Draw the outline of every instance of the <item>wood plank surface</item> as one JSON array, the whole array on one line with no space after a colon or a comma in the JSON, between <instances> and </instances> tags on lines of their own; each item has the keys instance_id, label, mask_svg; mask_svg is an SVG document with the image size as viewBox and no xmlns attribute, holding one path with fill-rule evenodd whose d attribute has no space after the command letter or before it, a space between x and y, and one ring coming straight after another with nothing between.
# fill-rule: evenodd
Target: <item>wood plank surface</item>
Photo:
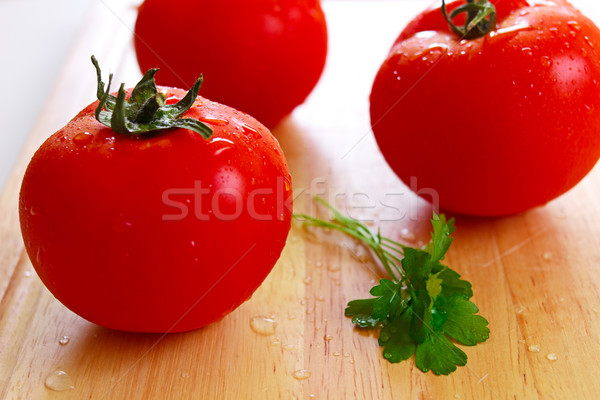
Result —
<instances>
[{"instance_id":1,"label":"wood plank surface","mask_svg":"<svg viewBox=\"0 0 600 400\"><path fill-rule=\"evenodd\" d=\"M571 191L547 205L516 216L493 219L457 217L455 240L446 261L474 285L476 305L490 322L491 336L487 343L464 349L470 361L447 378L421 373L412 360L392 365L383 359L375 336L356 330L342 313L348 300L365 296L375 280L383 275L360 246L337 233L309 231L294 223L283 255L267 279L251 299L221 321L203 329L182 334L136 334L111 331L89 323L67 310L43 287L24 252L18 224L17 207L18 190L26 164L39 144L95 98L95 76L88 58L92 53L115 73L115 81L136 82L140 75L132 48L131 29L136 14L134 1L98 1L87 22L0 198L0 399L495 399L595 399L600 391L600 293L600 202L600 166ZM320 194L352 217L359 218L393 238L415 245L428 241L431 207L400 182L385 163L369 130L368 95L374 74L402 26L428 3L421 1L364 1L324 1L329 26L330 48L326 71L310 98L274 130L287 157L293 176L296 212L318 213L311 196ZM259 315L277 320L276 334L269 336L258 335L250 328L250 320ZM68 373L74 388L61 392L47 389L45 380L58 370ZM596 3L580 0L576 4L600 21ZM64 335L70 338L66 345L58 342Z\"/></svg>"}]
</instances>

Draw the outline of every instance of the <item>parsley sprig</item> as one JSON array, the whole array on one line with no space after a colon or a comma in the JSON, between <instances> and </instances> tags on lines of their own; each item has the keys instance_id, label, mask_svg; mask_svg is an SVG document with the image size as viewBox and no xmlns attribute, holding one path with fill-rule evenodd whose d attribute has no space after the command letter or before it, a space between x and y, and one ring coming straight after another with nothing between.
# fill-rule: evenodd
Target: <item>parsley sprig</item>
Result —
<instances>
[{"instance_id":1,"label":"parsley sprig","mask_svg":"<svg viewBox=\"0 0 600 400\"><path fill-rule=\"evenodd\" d=\"M321 198L315 198L332 212L333 218L328 221L306 215L295 215L307 225L338 230L357 239L370 248L392 279L382 279L370 290L371 298L349 301L344 315L352 318L353 323L363 329L380 329L378 343L383 349L383 356L393 364L408 359L414 354L417 367L424 372L431 370L436 374L448 374L456 370L457 366L466 366L467 356L454 342L472 346L489 338L488 320L479 315L477 306L470 300L473 295L471 283L460 278L458 273L441 263L453 240L454 219L447 221L444 215L433 214L431 222L433 229L431 241L423 248L414 248L372 232L363 224L340 213Z\"/></svg>"}]
</instances>

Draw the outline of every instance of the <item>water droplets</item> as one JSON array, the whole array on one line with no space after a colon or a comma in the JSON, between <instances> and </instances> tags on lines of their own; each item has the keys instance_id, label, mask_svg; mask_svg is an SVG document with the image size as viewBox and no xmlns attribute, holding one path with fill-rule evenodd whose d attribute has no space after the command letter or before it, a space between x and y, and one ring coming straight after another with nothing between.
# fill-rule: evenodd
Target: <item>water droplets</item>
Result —
<instances>
[{"instance_id":1,"label":"water droplets","mask_svg":"<svg viewBox=\"0 0 600 400\"><path fill-rule=\"evenodd\" d=\"M577 21L569 21L568 20L567 25L569 28L569 32L572 37L576 37L581 29L581 27Z\"/></svg>"},{"instance_id":2,"label":"water droplets","mask_svg":"<svg viewBox=\"0 0 600 400\"><path fill-rule=\"evenodd\" d=\"M584 36L584 39L587 44L592 48L594 48L594 43L588 36Z\"/></svg>"},{"instance_id":3,"label":"water droplets","mask_svg":"<svg viewBox=\"0 0 600 400\"><path fill-rule=\"evenodd\" d=\"M291 183L287 177L284 177L283 181L284 183L284 188L286 192L290 192L292 190L292 186Z\"/></svg>"},{"instance_id":4,"label":"water droplets","mask_svg":"<svg viewBox=\"0 0 600 400\"><path fill-rule=\"evenodd\" d=\"M542 66L547 68L551 66L552 64L552 60L547 56L542 56L540 60L542 65Z\"/></svg>"},{"instance_id":5,"label":"water droplets","mask_svg":"<svg viewBox=\"0 0 600 400\"><path fill-rule=\"evenodd\" d=\"M93 140L93 136L91 133L87 132L82 132L75 135L72 140L75 144L80 145L84 145L89 143Z\"/></svg>"},{"instance_id":6,"label":"water droplets","mask_svg":"<svg viewBox=\"0 0 600 400\"><path fill-rule=\"evenodd\" d=\"M132 225L132 224L126 217L123 213L119 213L117 216L113 217L112 224L112 228L114 232L119 233L123 233L131 229Z\"/></svg>"},{"instance_id":7,"label":"water droplets","mask_svg":"<svg viewBox=\"0 0 600 400\"><path fill-rule=\"evenodd\" d=\"M45 385L48 389L59 392L69 390L74 388L74 383L70 376L66 372L58 370L48 375L45 381Z\"/></svg>"},{"instance_id":8,"label":"water droplets","mask_svg":"<svg viewBox=\"0 0 600 400\"><path fill-rule=\"evenodd\" d=\"M253 331L259 335L268 336L274 335L276 333L277 321L272 318L261 316L255 316L250 319L250 326Z\"/></svg>"},{"instance_id":9,"label":"water droplets","mask_svg":"<svg viewBox=\"0 0 600 400\"><path fill-rule=\"evenodd\" d=\"M199 117L198 120L202 122L216 126L224 126L229 124L229 121L216 118L204 117Z\"/></svg>"},{"instance_id":10,"label":"water droplets","mask_svg":"<svg viewBox=\"0 0 600 400\"><path fill-rule=\"evenodd\" d=\"M282 346L282 348L283 350L289 352L296 350L297 350L295 346L292 344L286 344Z\"/></svg>"},{"instance_id":11,"label":"water droplets","mask_svg":"<svg viewBox=\"0 0 600 400\"><path fill-rule=\"evenodd\" d=\"M533 344L528 346L528 350L531 352L540 352L541 350L541 348L539 344Z\"/></svg>"},{"instance_id":12,"label":"water droplets","mask_svg":"<svg viewBox=\"0 0 600 400\"><path fill-rule=\"evenodd\" d=\"M70 341L70 337L66 335L63 335L63 336L59 338L58 343L62 346L63 346L67 345Z\"/></svg>"},{"instance_id":13,"label":"water droplets","mask_svg":"<svg viewBox=\"0 0 600 400\"><path fill-rule=\"evenodd\" d=\"M295 379L300 380L305 380L311 377L312 373L308 370L304 369L301 369L294 371L292 375Z\"/></svg>"},{"instance_id":14,"label":"water droplets","mask_svg":"<svg viewBox=\"0 0 600 400\"><path fill-rule=\"evenodd\" d=\"M248 125L244 124L241 125L241 126L243 134L250 139L254 141L262 138L262 136L260 132L254 128Z\"/></svg>"},{"instance_id":15,"label":"water droplets","mask_svg":"<svg viewBox=\"0 0 600 400\"><path fill-rule=\"evenodd\" d=\"M402 228L400 231L400 235L402 239L409 241L414 241L416 238L414 233L412 232L407 228Z\"/></svg>"},{"instance_id":16,"label":"water droplets","mask_svg":"<svg viewBox=\"0 0 600 400\"><path fill-rule=\"evenodd\" d=\"M327 269L331 272L337 272L341 270L341 268L339 264L331 264L327 266Z\"/></svg>"}]
</instances>

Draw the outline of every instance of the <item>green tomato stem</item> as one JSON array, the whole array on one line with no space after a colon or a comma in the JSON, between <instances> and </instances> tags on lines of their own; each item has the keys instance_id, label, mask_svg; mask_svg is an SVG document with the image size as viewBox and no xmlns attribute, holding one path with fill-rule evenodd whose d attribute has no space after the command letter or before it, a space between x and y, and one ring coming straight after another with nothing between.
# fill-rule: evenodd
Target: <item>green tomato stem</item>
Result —
<instances>
[{"instance_id":1,"label":"green tomato stem","mask_svg":"<svg viewBox=\"0 0 600 400\"><path fill-rule=\"evenodd\" d=\"M448 15L446 7L445 0L442 0L441 11L451 30L462 39L472 40L486 35L495 29L497 17L495 6L489 0L466 0L466 3L461 5L456 8ZM465 25L461 27L454 24L452 20L461 13L466 13L466 18Z\"/></svg>"},{"instance_id":2,"label":"green tomato stem","mask_svg":"<svg viewBox=\"0 0 600 400\"><path fill-rule=\"evenodd\" d=\"M110 94L110 88L112 81L112 74L109 75L109 81L105 91L105 85L101 78L101 70L96 59L93 55L91 58L97 74L97 95L99 103L95 111L95 116L97 120L117 133L133 137L143 137L149 133L154 134L171 128L182 128L192 130L207 139L212 136L212 129L198 120L189 118L180 118L185 112L191 108L197 98L202 81L201 75L186 95L175 104L167 105L165 94L158 91L154 77L159 69L149 69L132 90L128 100L124 84L120 85L117 97Z\"/></svg>"}]
</instances>

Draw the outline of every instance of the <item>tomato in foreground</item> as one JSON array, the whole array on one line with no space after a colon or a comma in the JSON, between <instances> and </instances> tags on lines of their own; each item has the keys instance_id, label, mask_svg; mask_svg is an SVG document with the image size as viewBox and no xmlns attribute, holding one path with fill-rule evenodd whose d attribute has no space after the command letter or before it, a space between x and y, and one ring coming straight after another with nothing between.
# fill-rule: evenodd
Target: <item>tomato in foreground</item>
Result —
<instances>
[{"instance_id":1,"label":"tomato in foreground","mask_svg":"<svg viewBox=\"0 0 600 400\"><path fill-rule=\"evenodd\" d=\"M250 297L271 270L281 253L290 227L291 211L291 182L287 165L279 144L266 128L250 116L197 95L198 83L188 95L180 89L154 86L153 72L149 71L134 91L121 89L117 98L99 89L99 97L104 104L99 113L100 120L113 125L112 130L95 119L98 101L85 108L63 128L47 139L32 158L23 180L19 203L22 232L28 254L40 278L55 297L74 312L88 320L105 327L126 331L173 332L195 329L220 319ZM114 117L122 106L118 99L128 96L139 103L125 106L127 118Z\"/></svg>"},{"instance_id":2,"label":"tomato in foreground","mask_svg":"<svg viewBox=\"0 0 600 400\"><path fill-rule=\"evenodd\" d=\"M559 0L494 0L497 21L494 27L489 14L466 36L477 36L470 39L461 39L462 32L450 28L439 7L426 10L415 18L400 34L375 78L371 95L371 124L378 144L389 165L405 183L413 182L412 188L434 188L439 195L440 206L444 209L464 214L493 216L517 213L548 202L571 188L589 172L600 156L600 32L595 25L567 2ZM461 2L451 2L447 7L449 15ZM452 22L466 21L464 14L459 14ZM471 4L474 16L482 8ZM490 32L475 32L487 24Z\"/></svg>"},{"instance_id":3,"label":"tomato in foreground","mask_svg":"<svg viewBox=\"0 0 600 400\"><path fill-rule=\"evenodd\" d=\"M305 100L316 84L324 68L327 50L327 32L325 18L318 0L252 0L145 0L140 7L135 27L134 43L139 64L143 71L156 67L162 68L157 80L159 84L178 87L189 87L202 72L206 80L203 90L204 96L251 114L269 128L274 127L279 121Z\"/></svg>"}]
</instances>

